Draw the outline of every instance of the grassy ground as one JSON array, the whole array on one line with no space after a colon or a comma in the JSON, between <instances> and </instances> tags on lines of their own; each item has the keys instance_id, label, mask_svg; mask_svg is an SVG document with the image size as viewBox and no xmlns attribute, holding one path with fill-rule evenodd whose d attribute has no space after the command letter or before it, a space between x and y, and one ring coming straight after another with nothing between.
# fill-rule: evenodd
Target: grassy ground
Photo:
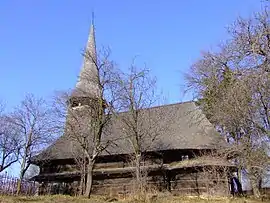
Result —
<instances>
[{"instance_id":1,"label":"grassy ground","mask_svg":"<svg viewBox=\"0 0 270 203\"><path fill-rule=\"evenodd\" d=\"M162 197L155 197L157 196L145 198L145 201L130 197L131 198L125 199L117 200L113 198L97 197L99 196L93 197L90 199L76 197L64 196L57 195L55 196L47 196L25 197L18 197L4 196L0 196L0 203L15 203L19 202L28 203L36 203L34 202L41 203L103 203L107 202L124 203L165 203L204 203L208 202L213 203L253 203L266 202L270 202L270 200L259 200L247 198L212 198L178 197L174 197L170 196Z\"/></svg>"},{"instance_id":2,"label":"grassy ground","mask_svg":"<svg viewBox=\"0 0 270 203\"><path fill-rule=\"evenodd\" d=\"M140 200L131 197L127 199L115 200L117 199L111 198L99 197L97 196L90 199L76 197L64 196L57 195L55 196L47 196L25 197L20 197L4 196L0 196L0 203L56 203L104 203L108 202L123 203L204 203L208 202L213 203L253 203L266 202L270 202L270 200L259 200L243 198L208 198L186 197L175 197L169 196L159 197L153 196L155 197L149 197L144 200Z\"/></svg>"}]
</instances>

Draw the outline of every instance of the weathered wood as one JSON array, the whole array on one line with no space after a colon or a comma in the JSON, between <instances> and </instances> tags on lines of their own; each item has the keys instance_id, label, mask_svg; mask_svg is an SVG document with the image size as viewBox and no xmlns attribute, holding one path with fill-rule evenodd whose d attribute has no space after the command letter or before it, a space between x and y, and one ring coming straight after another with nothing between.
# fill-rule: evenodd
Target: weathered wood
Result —
<instances>
[{"instance_id":1,"label":"weathered wood","mask_svg":"<svg viewBox=\"0 0 270 203\"><path fill-rule=\"evenodd\" d=\"M175 168L171 169L167 167L176 161L180 161L187 156L190 158L199 153L199 150L172 150L160 152L151 153L144 155L143 162L141 167L147 175L144 180L148 183L146 187L161 191L167 190L170 191L174 194L188 194L193 195L210 194L227 195L229 190L227 178L227 174L218 178L212 177L209 179L203 167L193 167ZM112 156L99 157L94 167L93 182L93 186L92 190L93 194L113 195L125 195L134 191L135 186L134 179L135 172L134 167L131 162L129 162L128 156L120 155L118 156L114 155ZM40 174L46 177L46 174L55 174L55 177L51 177L47 179L43 179L41 180L47 182L47 189L51 194L54 187L54 191L58 191L55 188L67 188L60 191L69 191L75 194L78 189L78 184L80 176L78 174L73 176L67 175L79 172L74 162L68 159L66 163L63 161L58 164L52 161L42 165ZM66 172L67 176L62 175ZM60 173L62 178L60 181ZM56 186L58 184L61 186Z\"/></svg>"}]
</instances>

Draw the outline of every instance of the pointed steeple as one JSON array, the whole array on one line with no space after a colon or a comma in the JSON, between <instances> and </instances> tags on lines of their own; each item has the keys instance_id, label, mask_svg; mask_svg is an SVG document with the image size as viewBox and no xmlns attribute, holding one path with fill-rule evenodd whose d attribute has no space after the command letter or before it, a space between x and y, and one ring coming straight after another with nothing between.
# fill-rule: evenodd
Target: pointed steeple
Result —
<instances>
[{"instance_id":1,"label":"pointed steeple","mask_svg":"<svg viewBox=\"0 0 270 203\"><path fill-rule=\"evenodd\" d=\"M90 97L95 98L100 96L100 88L98 83L98 79L97 58L96 50L95 33L95 29L94 24L92 19L92 24L90 29L90 33L85 50L84 54L84 58L82 67L77 84L76 85L75 90L72 95L74 97Z\"/></svg>"}]
</instances>

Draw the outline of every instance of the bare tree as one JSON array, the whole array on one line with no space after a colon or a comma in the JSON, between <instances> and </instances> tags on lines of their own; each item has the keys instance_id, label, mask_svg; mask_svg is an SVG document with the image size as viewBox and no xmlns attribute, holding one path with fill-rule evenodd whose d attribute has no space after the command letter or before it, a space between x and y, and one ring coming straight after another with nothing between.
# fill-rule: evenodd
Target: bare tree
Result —
<instances>
[{"instance_id":1,"label":"bare tree","mask_svg":"<svg viewBox=\"0 0 270 203\"><path fill-rule=\"evenodd\" d=\"M100 56L100 60L96 61L88 50L85 51L85 59L93 63L98 72L97 77L93 77L93 73L84 73L81 79L86 83L89 83L97 85L98 92L96 96L93 96L92 91L88 92L78 88L75 90L77 95L83 95L83 97L74 96L73 92L69 93L63 93L61 97L58 97L58 104L67 104L65 108L59 107L59 105L55 105L58 109L59 114L67 117L65 124L65 133L73 143L74 148L72 149L74 158L81 173L80 193L87 197L90 197L91 193L93 177L93 170L98 156L114 141L110 139L110 128L107 126L110 124L111 118L115 111L117 99L116 95L117 87L117 83L119 75L117 70L114 66L113 61L109 60L110 50L104 49ZM62 113L64 109L66 113Z\"/></svg>"},{"instance_id":2,"label":"bare tree","mask_svg":"<svg viewBox=\"0 0 270 203\"><path fill-rule=\"evenodd\" d=\"M270 88L269 71L270 60L269 56L270 38L269 14L267 8L261 12L248 19L239 18L232 27L228 28L232 38L219 47L219 51L214 53L208 52L204 53L201 59L192 66L190 72L187 76L187 82L188 86L195 94L198 103L205 113L208 118L224 136L227 142L236 146L234 148L239 157L235 160L239 168L239 177L243 170L247 170L255 197L260 195L257 183L264 172L269 161L268 151L270 146L263 143L265 142L269 143L269 130L270 132L269 117L270 104L269 95Z\"/></svg>"},{"instance_id":3,"label":"bare tree","mask_svg":"<svg viewBox=\"0 0 270 203\"><path fill-rule=\"evenodd\" d=\"M203 151L199 153L201 154L195 155L195 159L193 161L199 173L201 173L200 178L201 178L206 189L207 194L211 196L216 195L221 195L228 194L229 192L229 188L228 184L233 175L232 173L235 169L235 165L228 160L228 159L231 155L230 151L233 149L214 149L216 150L207 151ZM238 184L238 192L241 193L241 189Z\"/></svg>"},{"instance_id":4,"label":"bare tree","mask_svg":"<svg viewBox=\"0 0 270 203\"><path fill-rule=\"evenodd\" d=\"M126 112L118 116L122 123L121 129L124 135L124 139L128 140L131 146L133 155L132 160L135 166L135 173L137 189L141 192L145 189L144 180L144 172L142 168L145 152L156 149L162 146L157 144L160 137L165 130L166 126L163 126L161 121L164 116L160 109L156 108L150 108L159 101L160 97L157 93L155 88L156 80L150 76L149 70L145 68L139 69L132 63L129 73L123 75L120 81L121 92L120 93L120 104L121 110Z\"/></svg>"},{"instance_id":5,"label":"bare tree","mask_svg":"<svg viewBox=\"0 0 270 203\"><path fill-rule=\"evenodd\" d=\"M42 149L52 142L53 139L56 132L53 126L53 121L51 117L51 109L47 105L45 101L41 98L35 98L33 94L28 94L24 99L19 106L15 108L8 118L9 123L16 129L16 132L20 138L19 142L21 147L20 152L20 175L18 183L17 193L19 194L21 189L21 183L30 165L29 159L35 155Z\"/></svg>"},{"instance_id":6,"label":"bare tree","mask_svg":"<svg viewBox=\"0 0 270 203\"><path fill-rule=\"evenodd\" d=\"M19 154L21 146L19 140L19 136L17 133L16 129L14 129L12 125L8 122L7 115L4 114L4 106L2 102L0 104L0 157L1 155L0 162L0 172L2 172L13 164L17 162L19 158Z\"/></svg>"}]
</instances>

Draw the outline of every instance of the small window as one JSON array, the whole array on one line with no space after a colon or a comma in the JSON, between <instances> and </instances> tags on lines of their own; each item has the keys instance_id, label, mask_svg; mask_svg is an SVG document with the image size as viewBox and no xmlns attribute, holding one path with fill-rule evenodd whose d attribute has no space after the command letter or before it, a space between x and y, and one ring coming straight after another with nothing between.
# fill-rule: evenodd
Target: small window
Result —
<instances>
[{"instance_id":1,"label":"small window","mask_svg":"<svg viewBox=\"0 0 270 203\"><path fill-rule=\"evenodd\" d=\"M189 158L189 156L187 155L183 155L181 156L182 160L188 160Z\"/></svg>"},{"instance_id":2,"label":"small window","mask_svg":"<svg viewBox=\"0 0 270 203\"><path fill-rule=\"evenodd\" d=\"M72 108L74 109L74 108L82 106L82 103L77 101L73 101L71 105Z\"/></svg>"},{"instance_id":3,"label":"small window","mask_svg":"<svg viewBox=\"0 0 270 203\"><path fill-rule=\"evenodd\" d=\"M75 101L73 101L71 105L71 107L77 107L79 104L79 102Z\"/></svg>"}]
</instances>

